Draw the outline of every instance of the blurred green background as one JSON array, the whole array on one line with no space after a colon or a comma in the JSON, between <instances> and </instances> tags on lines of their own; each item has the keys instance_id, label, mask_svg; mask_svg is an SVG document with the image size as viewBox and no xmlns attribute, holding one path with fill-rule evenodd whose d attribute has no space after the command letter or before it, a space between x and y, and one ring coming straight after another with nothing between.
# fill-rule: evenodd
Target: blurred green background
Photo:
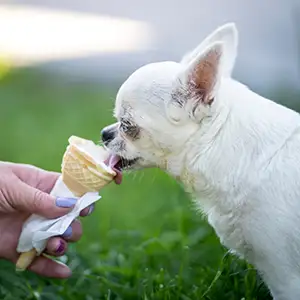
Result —
<instances>
[{"instance_id":1,"label":"blurred green background","mask_svg":"<svg viewBox=\"0 0 300 300\"><path fill-rule=\"evenodd\" d=\"M0 261L0 299L180 299L258 299L267 299L268 293L255 272L249 265L228 254L202 216L194 210L192 204L179 185L159 170L148 170L126 174L122 186L110 185L101 191L103 199L98 202L95 212L91 217L83 219L84 236L77 244L72 246L67 257L61 258L72 267L74 274L72 278L67 280L47 280L31 274L16 274L12 265ZM1 160L28 163L51 170L59 171L62 155L65 149L68 137L73 134L97 141L99 140L101 128L113 121L112 112L117 85L102 85L85 82L68 82L60 75L43 72L37 69L17 69L6 73L0 82L1 118Z\"/></svg>"},{"instance_id":2,"label":"blurred green background","mask_svg":"<svg viewBox=\"0 0 300 300\"><path fill-rule=\"evenodd\" d=\"M186 1L144 1L130 0L126 1L28 0L3 0L0 5L0 160L27 163L51 170L59 171L62 157L70 135L76 135L98 142L102 128L114 121L112 117L115 95L122 81L135 69L144 63L161 60L179 60L184 53L190 50L215 28L228 21L236 21L241 35L235 77L263 95L294 109L300 112L299 75L299 30L296 0L279 1L265 0L238 1L191 0L187 6ZM36 299L41 300L147 299L194 300L200 299L221 300L266 300L271 299L265 286L252 266L230 254L220 244L214 232L200 213L195 210L192 203L179 184L158 169L126 173L121 187L112 184L101 191L102 198L98 203L92 216L82 219L84 234L81 240L70 247L68 254L60 259L72 268L73 276L67 280L51 280L39 277L29 272L17 274L12 264L0 260L0 300Z\"/></svg>"}]
</instances>

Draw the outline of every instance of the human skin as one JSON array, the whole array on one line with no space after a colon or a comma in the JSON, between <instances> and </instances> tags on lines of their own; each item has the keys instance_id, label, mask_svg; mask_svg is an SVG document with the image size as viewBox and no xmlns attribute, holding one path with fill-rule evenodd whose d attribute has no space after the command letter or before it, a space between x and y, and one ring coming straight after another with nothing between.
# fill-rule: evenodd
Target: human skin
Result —
<instances>
[{"instance_id":1,"label":"human skin","mask_svg":"<svg viewBox=\"0 0 300 300\"><path fill-rule=\"evenodd\" d=\"M71 211L76 203L76 199L70 198L55 198L49 194L60 174L55 172L51 172L29 165L4 162L0 162L0 259L4 259L16 263L19 255L16 250L23 223L32 214L37 214L49 218L54 218L62 216ZM50 255L58 257L64 255L67 250L68 243L77 241L81 238L82 232L81 222L77 218L61 237L54 237L49 239L45 252ZM36 257L36 259L28 269L42 276L57 278L66 278L71 276L71 271L66 265L52 260L44 256ZM80 216L87 216L93 211L94 205L86 208L81 212Z\"/></svg>"}]
</instances>

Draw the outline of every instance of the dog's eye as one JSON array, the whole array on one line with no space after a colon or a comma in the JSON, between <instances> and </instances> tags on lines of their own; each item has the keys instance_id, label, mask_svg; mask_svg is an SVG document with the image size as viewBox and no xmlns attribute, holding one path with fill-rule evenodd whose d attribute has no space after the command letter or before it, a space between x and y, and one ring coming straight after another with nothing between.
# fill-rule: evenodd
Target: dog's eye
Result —
<instances>
[{"instance_id":1,"label":"dog's eye","mask_svg":"<svg viewBox=\"0 0 300 300\"><path fill-rule=\"evenodd\" d=\"M127 120L122 120L120 125L120 129L124 132L128 131L129 130L131 126L130 122L126 121Z\"/></svg>"},{"instance_id":2,"label":"dog's eye","mask_svg":"<svg viewBox=\"0 0 300 300\"><path fill-rule=\"evenodd\" d=\"M121 131L127 135L128 135L133 138L137 137L139 131L137 127L138 126L133 125L128 121L125 120L121 122L120 127Z\"/></svg>"},{"instance_id":3,"label":"dog's eye","mask_svg":"<svg viewBox=\"0 0 300 300\"><path fill-rule=\"evenodd\" d=\"M130 127L131 126L125 123L121 123L120 128L125 134L128 130L129 132Z\"/></svg>"}]
</instances>

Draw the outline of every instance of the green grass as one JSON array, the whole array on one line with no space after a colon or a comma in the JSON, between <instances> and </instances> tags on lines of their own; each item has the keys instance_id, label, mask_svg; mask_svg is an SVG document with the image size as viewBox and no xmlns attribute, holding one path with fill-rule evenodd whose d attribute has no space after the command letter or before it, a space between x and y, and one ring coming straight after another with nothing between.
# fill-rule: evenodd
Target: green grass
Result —
<instances>
[{"instance_id":1,"label":"green grass","mask_svg":"<svg viewBox=\"0 0 300 300\"><path fill-rule=\"evenodd\" d=\"M73 268L73 277L67 280L48 280L30 273L16 274L13 265L0 260L0 299L73 299L91 300L96 299L180 299L184 300L193 299L269 299L268 292L251 266L228 254L202 216L194 210L192 204L179 185L159 170L147 170L126 175L121 186L111 185L101 191L103 198L99 202L93 215L83 220L84 237L77 244L72 246L67 256L62 258ZM1 101L0 116L1 124L0 137L1 141L0 154L1 160L30 163L48 169L59 171L62 154L65 149L68 137L73 134L95 140L99 139L100 128L112 121L113 100L116 92L115 88L89 84L64 82L63 78L46 76L39 71L13 71L0 81L0 97Z\"/></svg>"}]
</instances>

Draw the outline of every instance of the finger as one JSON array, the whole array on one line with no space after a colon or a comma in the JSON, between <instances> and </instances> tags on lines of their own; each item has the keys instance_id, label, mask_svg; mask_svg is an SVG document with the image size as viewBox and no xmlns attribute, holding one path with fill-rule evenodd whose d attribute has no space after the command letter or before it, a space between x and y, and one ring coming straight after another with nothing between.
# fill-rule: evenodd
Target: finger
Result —
<instances>
[{"instance_id":1,"label":"finger","mask_svg":"<svg viewBox=\"0 0 300 300\"><path fill-rule=\"evenodd\" d=\"M48 171L42 169L32 165L26 164L22 164L10 163L10 166L15 175L19 178L24 182L31 186L36 188L44 192L49 193L50 193L54 186L57 180L61 174L56 172Z\"/></svg>"},{"instance_id":2,"label":"finger","mask_svg":"<svg viewBox=\"0 0 300 300\"><path fill-rule=\"evenodd\" d=\"M39 275L51 278L66 278L70 277L72 273L69 267L68 267L62 263L55 261L51 260L51 259L44 256L38 256L33 263L29 268L29 270Z\"/></svg>"},{"instance_id":3,"label":"finger","mask_svg":"<svg viewBox=\"0 0 300 300\"><path fill-rule=\"evenodd\" d=\"M44 192L49 193L51 192L56 182L61 174L56 172L53 172L41 170L38 172L40 173L39 178L39 182L35 185L37 186L32 185L35 187L40 190Z\"/></svg>"},{"instance_id":4,"label":"finger","mask_svg":"<svg viewBox=\"0 0 300 300\"><path fill-rule=\"evenodd\" d=\"M65 254L67 250L68 246L67 242L63 239L59 237L54 237L48 240L46 248L45 252L50 255L53 256L61 256Z\"/></svg>"},{"instance_id":5,"label":"finger","mask_svg":"<svg viewBox=\"0 0 300 300\"><path fill-rule=\"evenodd\" d=\"M91 215L94 210L95 206L94 202L92 205L91 203L91 205L87 207L83 210L80 212L80 216L83 217Z\"/></svg>"},{"instance_id":6,"label":"finger","mask_svg":"<svg viewBox=\"0 0 300 300\"><path fill-rule=\"evenodd\" d=\"M82 229L81 222L78 220L74 220L71 225L71 227L70 225L62 236L66 241L71 242L76 242L81 238L83 231L82 233Z\"/></svg>"},{"instance_id":7,"label":"finger","mask_svg":"<svg viewBox=\"0 0 300 300\"><path fill-rule=\"evenodd\" d=\"M7 200L14 209L32 214L36 214L50 219L59 217L64 215L71 211L75 205L77 200L74 198L56 198L46 193L32 187L26 184L19 179L15 184L10 196Z\"/></svg>"}]
</instances>

